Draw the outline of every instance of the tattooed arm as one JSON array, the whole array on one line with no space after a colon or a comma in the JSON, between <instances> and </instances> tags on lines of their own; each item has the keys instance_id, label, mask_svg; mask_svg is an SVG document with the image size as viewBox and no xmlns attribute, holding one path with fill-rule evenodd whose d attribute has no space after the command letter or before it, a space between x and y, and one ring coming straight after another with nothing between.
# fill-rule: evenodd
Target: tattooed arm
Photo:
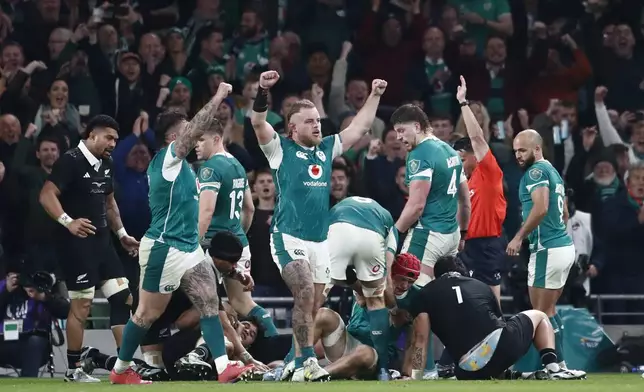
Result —
<instances>
[{"instance_id":1,"label":"tattooed arm","mask_svg":"<svg viewBox=\"0 0 644 392\"><path fill-rule=\"evenodd\" d=\"M232 85L225 83L221 83L214 97L194 116L190 122L186 124L185 129L177 137L174 143L174 150L175 156L179 159L184 159L195 146L200 137L202 136L207 127L209 127L215 119L216 112L221 103L232 91Z\"/></svg>"},{"instance_id":2,"label":"tattooed arm","mask_svg":"<svg viewBox=\"0 0 644 392\"><path fill-rule=\"evenodd\" d=\"M429 336L430 324L428 313L421 313L414 319L413 328L413 340L410 348L411 354L409 366L408 371L412 379L422 380L424 372L427 353L427 348Z\"/></svg>"}]
</instances>

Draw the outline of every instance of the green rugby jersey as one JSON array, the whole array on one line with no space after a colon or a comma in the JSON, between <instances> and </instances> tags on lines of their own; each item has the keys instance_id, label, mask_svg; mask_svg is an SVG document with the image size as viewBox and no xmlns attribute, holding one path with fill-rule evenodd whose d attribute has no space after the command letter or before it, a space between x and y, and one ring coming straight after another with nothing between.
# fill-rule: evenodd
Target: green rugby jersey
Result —
<instances>
[{"instance_id":1,"label":"green rugby jersey","mask_svg":"<svg viewBox=\"0 0 644 392\"><path fill-rule=\"evenodd\" d=\"M342 154L342 143L339 135L326 136L317 147L309 148L299 145L289 138L274 133L273 138L268 144L260 146L266 156L272 170L276 191L276 203L270 231L286 234L305 241L320 242L326 240L329 222L330 195L332 162L334 158Z\"/></svg>"},{"instance_id":2,"label":"green rugby jersey","mask_svg":"<svg viewBox=\"0 0 644 392\"><path fill-rule=\"evenodd\" d=\"M149 186L149 204L152 218L150 226L145 235L149 238L166 244L183 252L194 252L199 245L198 236L198 197L196 176L189 164L183 159L177 158L174 152L174 142L161 150L152 158L147 171Z\"/></svg>"},{"instance_id":3,"label":"green rugby jersey","mask_svg":"<svg viewBox=\"0 0 644 392\"><path fill-rule=\"evenodd\" d=\"M546 187L548 188L549 197L547 214L536 228L530 233L528 237L530 244L530 251L534 252L544 248L554 248L572 245L573 243L571 238L566 231L566 225L564 221L565 187L562 178L549 161L543 159L536 162L526 170L520 181L519 190L519 197L521 204L524 223L533 207L533 202L531 196L532 192L539 188Z\"/></svg>"},{"instance_id":4,"label":"green rugby jersey","mask_svg":"<svg viewBox=\"0 0 644 392\"><path fill-rule=\"evenodd\" d=\"M218 231L228 231L237 235L244 247L249 243L241 225L241 215L245 192L249 187L244 167L232 155L226 152L222 152L215 155L203 163L199 170L198 178L199 192L210 190L217 193L215 208L211 222L204 238L209 239Z\"/></svg>"},{"instance_id":5,"label":"green rugby jersey","mask_svg":"<svg viewBox=\"0 0 644 392\"><path fill-rule=\"evenodd\" d=\"M423 180L431 182L431 186L423 212L415 229L423 229L444 234L450 234L458 230L457 214L459 185L467 180L463 172L461 160L457 152L446 143L433 136L429 136L423 140L408 153L406 165L406 183L408 187L412 181Z\"/></svg>"}]
</instances>

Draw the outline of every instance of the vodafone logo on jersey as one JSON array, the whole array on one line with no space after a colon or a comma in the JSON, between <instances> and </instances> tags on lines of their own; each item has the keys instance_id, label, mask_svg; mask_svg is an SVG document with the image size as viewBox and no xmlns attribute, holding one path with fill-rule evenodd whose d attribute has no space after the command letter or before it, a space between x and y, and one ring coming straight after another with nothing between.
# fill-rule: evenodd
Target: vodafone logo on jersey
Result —
<instances>
[{"instance_id":1,"label":"vodafone logo on jersey","mask_svg":"<svg viewBox=\"0 0 644 392\"><path fill-rule=\"evenodd\" d=\"M317 165L313 164L315 165L309 165L308 169L308 173L310 177L316 180L321 178L323 174L323 170L321 166Z\"/></svg>"}]
</instances>

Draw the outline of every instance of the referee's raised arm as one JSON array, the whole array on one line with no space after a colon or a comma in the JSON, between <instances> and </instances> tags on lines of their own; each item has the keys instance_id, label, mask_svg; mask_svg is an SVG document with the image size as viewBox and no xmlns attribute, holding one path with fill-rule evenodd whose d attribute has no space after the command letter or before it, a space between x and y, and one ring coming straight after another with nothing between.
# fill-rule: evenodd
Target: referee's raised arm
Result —
<instances>
[{"instance_id":1,"label":"referee's raised arm","mask_svg":"<svg viewBox=\"0 0 644 392\"><path fill-rule=\"evenodd\" d=\"M467 89L465 80L463 76L460 76L460 80L461 84L458 88L457 93L457 99L461 107L462 116L468 136L470 139L473 152L477 161L481 162L489 150L489 147L482 129L469 105L469 101L467 101L466 96Z\"/></svg>"},{"instance_id":2,"label":"referee's raised arm","mask_svg":"<svg viewBox=\"0 0 644 392\"><path fill-rule=\"evenodd\" d=\"M96 228L89 219L83 218L73 219L65 212L59 199L61 193L71 184L74 179L74 159L68 154L63 154L54 165L51 173L40 192L39 201L49 216L68 229L70 233L78 237L83 238L95 234Z\"/></svg>"}]
</instances>

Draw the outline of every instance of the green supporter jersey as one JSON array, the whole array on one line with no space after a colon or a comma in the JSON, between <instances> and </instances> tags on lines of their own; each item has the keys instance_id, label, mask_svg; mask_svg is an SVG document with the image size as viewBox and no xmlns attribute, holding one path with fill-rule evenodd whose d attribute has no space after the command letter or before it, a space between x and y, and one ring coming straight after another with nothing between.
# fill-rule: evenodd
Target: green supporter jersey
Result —
<instances>
[{"instance_id":1,"label":"green supporter jersey","mask_svg":"<svg viewBox=\"0 0 644 392\"><path fill-rule=\"evenodd\" d=\"M534 163L524 174L520 182L519 189L519 197L521 204L523 221L525 222L533 207L532 192L543 187L547 187L549 195L548 208L547 214L536 228L530 233L528 237L530 244L530 251L535 252L545 248L554 248L572 245L572 238L567 234L566 225L564 219L565 187L562 178L554 167L546 160L539 160Z\"/></svg>"},{"instance_id":2,"label":"green supporter jersey","mask_svg":"<svg viewBox=\"0 0 644 392\"><path fill-rule=\"evenodd\" d=\"M330 194L332 163L333 159L342 154L342 143L339 135L326 136L317 147L311 148L300 146L291 139L274 133L272 140L267 144L260 146L266 157L271 168L276 189L276 203L271 225L271 232L286 234L305 241L320 242L326 240L329 222Z\"/></svg>"},{"instance_id":3,"label":"green supporter jersey","mask_svg":"<svg viewBox=\"0 0 644 392\"><path fill-rule=\"evenodd\" d=\"M149 185L149 204L152 217L150 226L145 235L149 238L166 244L183 252L194 252L199 245L198 236L198 197L196 176L189 164L183 159L177 158L174 152L174 142L167 147L161 149L150 162L147 172Z\"/></svg>"},{"instance_id":4,"label":"green supporter jersey","mask_svg":"<svg viewBox=\"0 0 644 392\"><path fill-rule=\"evenodd\" d=\"M467 180L463 172L462 163L458 153L446 143L434 137L430 136L421 141L415 148L410 151L407 157L405 179L407 185L416 180L429 181L431 185L422 215L414 229L422 229L445 234L450 234L458 230L457 216L459 185Z\"/></svg>"},{"instance_id":5,"label":"green supporter jersey","mask_svg":"<svg viewBox=\"0 0 644 392\"><path fill-rule=\"evenodd\" d=\"M350 224L354 226L372 231L377 233L386 239L387 247L391 252L396 253L397 245L394 235L390 233L394 223L393 219L390 213L375 201L369 198L359 197L348 197L336 204L330 211L330 225L341 222Z\"/></svg>"},{"instance_id":6,"label":"green supporter jersey","mask_svg":"<svg viewBox=\"0 0 644 392\"><path fill-rule=\"evenodd\" d=\"M232 155L226 152L215 154L202 165L199 170L198 179L199 192L210 190L217 193L215 208L212 219L205 236L206 239L211 239L217 231L228 231L237 235L244 247L248 245L247 237L241 226L241 215L245 192L249 187L244 167Z\"/></svg>"}]
</instances>

